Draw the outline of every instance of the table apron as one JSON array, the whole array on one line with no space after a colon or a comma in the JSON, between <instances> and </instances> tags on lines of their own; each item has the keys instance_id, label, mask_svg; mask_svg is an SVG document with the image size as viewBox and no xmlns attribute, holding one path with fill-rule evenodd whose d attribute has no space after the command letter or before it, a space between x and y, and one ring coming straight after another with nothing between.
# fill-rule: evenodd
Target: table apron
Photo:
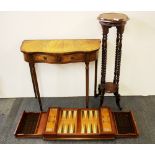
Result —
<instances>
[{"instance_id":1,"label":"table apron","mask_svg":"<svg viewBox=\"0 0 155 155\"><path fill-rule=\"evenodd\" d=\"M70 63L79 62L88 62L97 60L98 56L98 51L92 51L94 52L85 53L79 52L79 53L63 54L55 54L39 53L24 53L24 57L25 61L29 62L38 63L43 63L60 64Z\"/></svg>"}]
</instances>

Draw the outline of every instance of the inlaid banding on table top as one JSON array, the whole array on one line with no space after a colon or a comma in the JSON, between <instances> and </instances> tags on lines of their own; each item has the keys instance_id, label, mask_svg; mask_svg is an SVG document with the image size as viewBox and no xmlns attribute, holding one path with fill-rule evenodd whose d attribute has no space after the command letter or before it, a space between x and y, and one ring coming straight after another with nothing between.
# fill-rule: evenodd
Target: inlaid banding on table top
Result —
<instances>
[{"instance_id":1,"label":"inlaid banding on table top","mask_svg":"<svg viewBox=\"0 0 155 155\"><path fill-rule=\"evenodd\" d=\"M23 41L21 47L21 51L25 53L35 53L39 52L44 53L54 53L58 54L76 52L90 52L94 51L99 50L101 41L99 40L101 39L64 39L60 40L27 40Z\"/></svg>"}]
</instances>

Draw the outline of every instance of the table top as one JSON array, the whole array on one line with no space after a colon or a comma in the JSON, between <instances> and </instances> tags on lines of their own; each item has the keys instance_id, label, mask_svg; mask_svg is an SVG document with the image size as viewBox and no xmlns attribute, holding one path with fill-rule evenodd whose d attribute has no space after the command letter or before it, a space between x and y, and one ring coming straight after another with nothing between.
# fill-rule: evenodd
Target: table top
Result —
<instances>
[{"instance_id":1,"label":"table top","mask_svg":"<svg viewBox=\"0 0 155 155\"><path fill-rule=\"evenodd\" d=\"M102 13L104 14L100 14L97 19L104 22L125 22L129 20L128 16L122 13Z\"/></svg>"},{"instance_id":2,"label":"table top","mask_svg":"<svg viewBox=\"0 0 155 155\"><path fill-rule=\"evenodd\" d=\"M61 40L24 40L22 43L21 47L21 51L25 53L35 53L39 52L44 53L62 53L79 52L90 52L94 51L99 50L101 41L99 40L101 39L63 39Z\"/></svg>"}]
</instances>

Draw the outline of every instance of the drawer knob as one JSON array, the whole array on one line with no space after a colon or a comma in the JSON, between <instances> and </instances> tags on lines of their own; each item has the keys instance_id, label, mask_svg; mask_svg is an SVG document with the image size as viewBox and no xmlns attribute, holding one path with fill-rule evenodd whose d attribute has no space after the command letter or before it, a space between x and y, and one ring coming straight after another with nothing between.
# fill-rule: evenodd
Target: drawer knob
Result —
<instances>
[{"instance_id":1,"label":"drawer knob","mask_svg":"<svg viewBox=\"0 0 155 155\"><path fill-rule=\"evenodd\" d=\"M46 56L42 57L45 59L43 60L47 60L47 57Z\"/></svg>"},{"instance_id":2,"label":"drawer knob","mask_svg":"<svg viewBox=\"0 0 155 155\"><path fill-rule=\"evenodd\" d=\"M57 56L57 61L60 62L61 62L61 56Z\"/></svg>"}]
</instances>

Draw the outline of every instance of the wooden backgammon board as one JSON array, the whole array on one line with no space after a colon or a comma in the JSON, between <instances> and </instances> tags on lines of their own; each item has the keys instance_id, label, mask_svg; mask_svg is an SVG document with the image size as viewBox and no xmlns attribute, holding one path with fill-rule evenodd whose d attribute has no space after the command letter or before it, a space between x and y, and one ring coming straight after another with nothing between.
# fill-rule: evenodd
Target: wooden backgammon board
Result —
<instances>
[{"instance_id":1,"label":"wooden backgammon board","mask_svg":"<svg viewBox=\"0 0 155 155\"><path fill-rule=\"evenodd\" d=\"M112 139L118 137L137 137L138 133L135 121L132 112L113 112L107 107L103 107L98 109L88 109L66 108L49 108L47 112L36 113L28 112L24 112L22 116L15 132L15 136L20 138L21 137L42 137L47 140L68 139L73 139L77 140L79 139L83 140L88 139Z\"/></svg>"}]
</instances>

